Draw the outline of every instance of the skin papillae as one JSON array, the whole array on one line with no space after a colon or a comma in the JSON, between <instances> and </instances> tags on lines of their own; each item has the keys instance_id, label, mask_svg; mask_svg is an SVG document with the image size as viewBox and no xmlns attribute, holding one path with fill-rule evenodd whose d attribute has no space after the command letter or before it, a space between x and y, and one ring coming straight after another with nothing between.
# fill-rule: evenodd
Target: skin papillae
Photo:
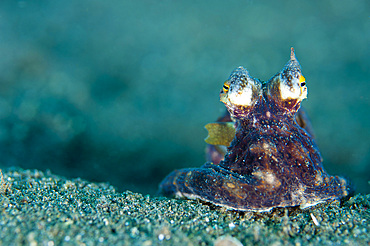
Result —
<instances>
[{"instance_id":1,"label":"skin papillae","mask_svg":"<svg viewBox=\"0 0 370 246\"><path fill-rule=\"evenodd\" d=\"M301 72L301 68L292 48L290 59L283 69L266 82L262 82L250 76L249 72L244 67L239 67L233 71L229 78L224 84L220 94L220 98L227 108L235 128L235 135L231 142L224 159L217 162L208 162L199 168L191 168L176 170L169 174L160 184L160 192L167 196L173 196L191 199L198 199L234 210L247 211L268 211L277 207L299 206L303 208L309 207L328 200L339 199L348 195L349 191L349 186L347 181L341 177L331 176L323 169L322 160L318 149L311 135L297 123L297 115L301 102L307 95L306 81Z\"/></svg>"}]
</instances>

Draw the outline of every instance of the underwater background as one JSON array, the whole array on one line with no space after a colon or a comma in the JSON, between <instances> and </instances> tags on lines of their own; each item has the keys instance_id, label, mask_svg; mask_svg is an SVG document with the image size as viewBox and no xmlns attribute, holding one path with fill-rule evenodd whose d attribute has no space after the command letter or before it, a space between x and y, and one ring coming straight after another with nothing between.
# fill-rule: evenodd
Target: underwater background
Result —
<instances>
[{"instance_id":1,"label":"underwater background","mask_svg":"<svg viewBox=\"0 0 370 246\"><path fill-rule=\"evenodd\" d=\"M219 100L219 91L233 69L242 64L255 77L266 81L281 69L289 59L291 45L295 48L296 54L307 82L308 98L302 104L309 113L319 148L324 159L324 167L330 174L344 176L352 181L357 192L366 193L370 192L370 20L370 2L366 0L330 1L207 1L148 1L114 0L107 2L97 0L63 1L19 1L1 0L0 8L0 168L15 166L27 169L51 170L54 174L100 182L109 182L120 191L129 190L146 194L155 194L160 181L172 170L187 167L199 167L205 162L204 139L207 134L204 125L217 119L226 110Z\"/></svg>"}]
</instances>

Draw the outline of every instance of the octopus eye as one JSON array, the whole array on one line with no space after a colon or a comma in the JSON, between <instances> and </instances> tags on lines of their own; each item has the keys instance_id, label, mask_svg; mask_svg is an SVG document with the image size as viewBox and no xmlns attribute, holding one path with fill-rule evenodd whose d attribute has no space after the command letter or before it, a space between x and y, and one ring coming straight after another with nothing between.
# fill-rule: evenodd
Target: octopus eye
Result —
<instances>
[{"instance_id":1,"label":"octopus eye","mask_svg":"<svg viewBox=\"0 0 370 246\"><path fill-rule=\"evenodd\" d=\"M307 93L306 82L304 76L300 74L296 75L292 75L289 79L289 77L280 77L276 79L275 78L275 83L279 83L280 97L282 100L291 99L299 99L300 101L307 97Z\"/></svg>"},{"instance_id":2,"label":"octopus eye","mask_svg":"<svg viewBox=\"0 0 370 246\"><path fill-rule=\"evenodd\" d=\"M299 80L301 88L302 87L304 87L306 85L305 78L303 75L300 75Z\"/></svg>"},{"instance_id":3,"label":"octopus eye","mask_svg":"<svg viewBox=\"0 0 370 246\"><path fill-rule=\"evenodd\" d=\"M230 87L230 85L228 81L226 81L223 85L223 92L226 93L227 93Z\"/></svg>"},{"instance_id":4,"label":"octopus eye","mask_svg":"<svg viewBox=\"0 0 370 246\"><path fill-rule=\"evenodd\" d=\"M244 111L248 107L252 107L259 99L262 94L262 85L260 81L250 76L248 71L243 67L241 66L234 70L224 84L222 89L220 93L220 101L224 103L229 110L229 112L233 115L235 110L236 115L240 116L243 112L247 113L248 110Z\"/></svg>"}]
</instances>

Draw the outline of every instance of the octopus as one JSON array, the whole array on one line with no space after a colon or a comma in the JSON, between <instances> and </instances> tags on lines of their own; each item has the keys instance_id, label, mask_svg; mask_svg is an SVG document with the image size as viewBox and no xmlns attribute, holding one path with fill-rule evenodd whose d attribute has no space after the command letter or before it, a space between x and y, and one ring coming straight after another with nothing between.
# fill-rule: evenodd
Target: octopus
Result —
<instances>
[{"instance_id":1,"label":"octopus","mask_svg":"<svg viewBox=\"0 0 370 246\"><path fill-rule=\"evenodd\" d=\"M232 210L245 211L266 212L279 207L292 207L307 208L323 202L340 199L349 195L350 185L346 179L336 176L331 176L324 170L320 153L313 137L312 130L305 112L300 107L301 103L307 96L307 83L292 47L290 59L283 69L266 82L253 78L244 67L239 67L234 70L224 84L220 93L220 101L224 103L228 112L216 122L206 125L209 134L206 140L208 144L207 151L207 162L199 168L188 168L172 171L159 185L160 193L166 196L174 196L179 198L196 199Z\"/></svg>"}]
</instances>

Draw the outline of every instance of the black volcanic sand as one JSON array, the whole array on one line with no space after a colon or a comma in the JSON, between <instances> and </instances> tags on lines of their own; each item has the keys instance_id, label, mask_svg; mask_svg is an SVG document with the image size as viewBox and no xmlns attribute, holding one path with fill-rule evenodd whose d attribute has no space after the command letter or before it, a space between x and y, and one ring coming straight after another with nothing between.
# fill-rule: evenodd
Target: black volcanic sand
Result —
<instances>
[{"instance_id":1,"label":"black volcanic sand","mask_svg":"<svg viewBox=\"0 0 370 246\"><path fill-rule=\"evenodd\" d=\"M116 192L115 188L105 183L92 183L79 179L69 180L59 176L34 170L9 169L3 172L0 189L1 218L0 245L20 244L35 245L93 245L97 244L116 245L247 245L255 244L267 245L368 245L370 241L370 195L358 194L348 200L341 203L336 201L319 205L313 208L302 210L295 208L274 210L270 213L239 213L203 204L197 201L172 199L146 196L128 191L122 193Z\"/></svg>"}]
</instances>

